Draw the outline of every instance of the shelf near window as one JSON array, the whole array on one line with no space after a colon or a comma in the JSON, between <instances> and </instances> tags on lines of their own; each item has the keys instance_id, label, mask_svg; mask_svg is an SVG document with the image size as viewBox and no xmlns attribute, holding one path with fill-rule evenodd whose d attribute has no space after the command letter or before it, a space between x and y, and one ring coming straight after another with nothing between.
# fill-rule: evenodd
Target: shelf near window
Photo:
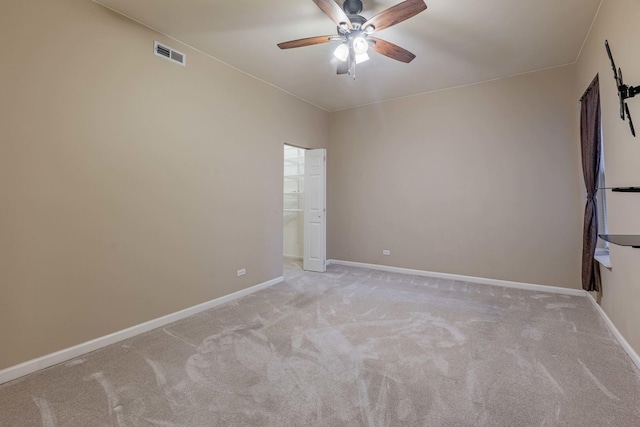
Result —
<instances>
[{"instance_id":1,"label":"shelf near window","mask_svg":"<svg viewBox=\"0 0 640 427\"><path fill-rule=\"evenodd\" d=\"M611 189L614 192L635 193L640 193L640 187L615 187Z\"/></svg>"},{"instance_id":2,"label":"shelf near window","mask_svg":"<svg viewBox=\"0 0 640 427\"><path fill-rule=\"evenodd\" d=\"M640 235L616 235L602 234L598 236L604 240L615 245L624 246L640 249Z\"/></svg>"},{"instance_id":3,"label":"shelf near window","mask_svg":"<svg viewBox=\"0 0 640 427\"><path fill-rule=\"evenodd\" d=\"M629 193L640 193L640 187L611 187L607 188L598 188L598 190L612 190L612 192Z\"/></svg>"},{"instance_id":4,"label":"shelf near window","mask_svg":"<svg viewBox=\"0 0 640 427\"><path fill-rule=\"evenodd\" d=\"M632 247L633 248L640 249L640 235L620 235L600 234L599 237L604 240L610 243L620 246ZM599 190L605 190L609 189L613 192L624 193L640 193L640 187L611 187L609 188L599 188Z\"/></svg>"}]
</instances>

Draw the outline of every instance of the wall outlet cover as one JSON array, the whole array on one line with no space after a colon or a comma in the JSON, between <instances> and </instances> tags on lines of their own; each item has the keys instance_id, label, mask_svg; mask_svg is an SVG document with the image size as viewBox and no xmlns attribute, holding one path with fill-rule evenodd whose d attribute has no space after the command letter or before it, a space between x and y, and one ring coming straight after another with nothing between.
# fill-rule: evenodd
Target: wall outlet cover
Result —
<instances>
[{"instance_id":1,"label":"wall outlet cover","mask_svg":"<svg viewBox=\"0 0 640 427\"><path fill-rule=\"evenodd\" d=\"M383 250L383 255L388 256L390 256L390 250Z\"/></svg>"},{"instance_id":2,"label":"wall outlet cover","mask_svg":"<svg viewBox=\"0 0 640 427\"><path fill-rule=\"evenodd\" d=\"M242 268L244 269L241 269L237 270L237 277L238 277L242 276L246 274L246 269Z\"/></svg>"}]
</instances>

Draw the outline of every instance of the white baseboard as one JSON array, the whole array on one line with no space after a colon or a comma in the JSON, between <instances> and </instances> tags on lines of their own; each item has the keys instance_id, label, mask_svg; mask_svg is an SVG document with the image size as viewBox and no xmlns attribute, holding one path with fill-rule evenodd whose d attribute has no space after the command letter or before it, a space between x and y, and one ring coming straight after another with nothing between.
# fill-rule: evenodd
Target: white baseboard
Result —
<instances>
[{"instance_id":1,"label":"white baseboard","mask_svg":"<svg viewBox=\"0 0 640 427\"><path fill-rule=\"evenodd\" d=\"M585 297L585 291L581 289L573 289L542 285L491 279L426 271L364 263L335 260L330 260L330 264L340 265L372 269L382 271L412 275L468 282L510 288L568 295Z\"/></svg>"},{"instance_id":2,"label":"white baseboard","mask_svg":"<svg viewBox=\"0 0 640 427\"><path fill-rule=\"evenodd\" d=\"M72 359L143 333L166 325L274 285L282 282L285 278L279 277L266 282L198 305L197 305L90 341L13 366L0 371L0 385L4 383ZM607 326L629 356L635 365L640 369L640 357L622 335L601 307L589 293L579 290L532 284L441 273L346 261L334 260L328 260L327 265L332 264L364 268L397 273L462 281L497 286L578 296L586 296L603 319Z\"/></svg>"},{"instance_id":3,"label":"white baseboard","mask_svg":"<svg viewBox=\"0 0 640 427\"><path fill-rule=\"evenodd\" d=\"M596 301L591 294L587 292L587 297L592 303L595 309L600 315L609 329L621 345L625 351L629 356L638 369L640 369L640 356L636 352L626 340L602 308Z\"/></svg>"},{"instance_id":4,"label":"white baseboard","mask_svg":"<svg viewBox=\"0 0 640 427\"><path fill-rule=\"evenodd\" d=\"M572 289L541 285L482 278L425 271L371 264L355 262L335 260L329 260L330 264L349 266L372 269L382 271L446 279L497 286L567 295L587 297L592 303L596 311L603 319L605 323L617 340L636 366L640 369L640 357L622 335L599 304L595 300L591 294L581 289Z\"/></svg>"},{"instance_id":5,"label":"white baseboard","mask_svg":"<svg viewBox=\"0 0 640 427\"><path fill-rule=\"evenodd\" d=\"M124 340L185 318L228 302L256 292L284 281L283 276L268 281L201 304L142 323L114 333L53 353L4 369L0 371L0 384L2 384L49 367L59 364L77 357L119 342Z\"/></svg>"}]
</instances>

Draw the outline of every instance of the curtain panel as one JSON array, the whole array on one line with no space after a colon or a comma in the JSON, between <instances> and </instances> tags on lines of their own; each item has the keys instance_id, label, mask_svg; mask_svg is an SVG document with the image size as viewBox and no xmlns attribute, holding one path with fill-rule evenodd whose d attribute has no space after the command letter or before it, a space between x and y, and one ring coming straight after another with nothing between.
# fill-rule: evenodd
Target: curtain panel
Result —
<instances>
[{"instance_id":1,"label":"curtain panel","mask_svg":"<svg viewBox=\"0 0 640 427\"><path fill-rule=\"evenodd\" d=\"M582 288L587 291L600 291L600 283L599 270L594 258L598 236L598 218L596 196L600 163L601 131L601 114L599 84L599 79L597 75L581 99L581 118L580 122L581 150L583 174L587 195L584 218L582 262Z\"/></svg>"}]
</instances>

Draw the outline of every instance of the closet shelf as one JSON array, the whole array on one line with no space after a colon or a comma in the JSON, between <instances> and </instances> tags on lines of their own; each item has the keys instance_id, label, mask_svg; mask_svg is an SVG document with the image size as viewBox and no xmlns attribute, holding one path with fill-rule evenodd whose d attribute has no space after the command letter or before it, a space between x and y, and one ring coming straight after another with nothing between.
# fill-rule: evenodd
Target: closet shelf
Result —
<instances>
[{"instance_id":1,"label":"closet shelf","mask_svg":"<svg viewBox=\"0 0 640 427\"><path fill-rule=\"evenodd\" d=\"M608 242L615 244L615 245L631 247L640 249L640 235L612 235L602 234L598 236Z\"/></svg>"}]
</instances>

